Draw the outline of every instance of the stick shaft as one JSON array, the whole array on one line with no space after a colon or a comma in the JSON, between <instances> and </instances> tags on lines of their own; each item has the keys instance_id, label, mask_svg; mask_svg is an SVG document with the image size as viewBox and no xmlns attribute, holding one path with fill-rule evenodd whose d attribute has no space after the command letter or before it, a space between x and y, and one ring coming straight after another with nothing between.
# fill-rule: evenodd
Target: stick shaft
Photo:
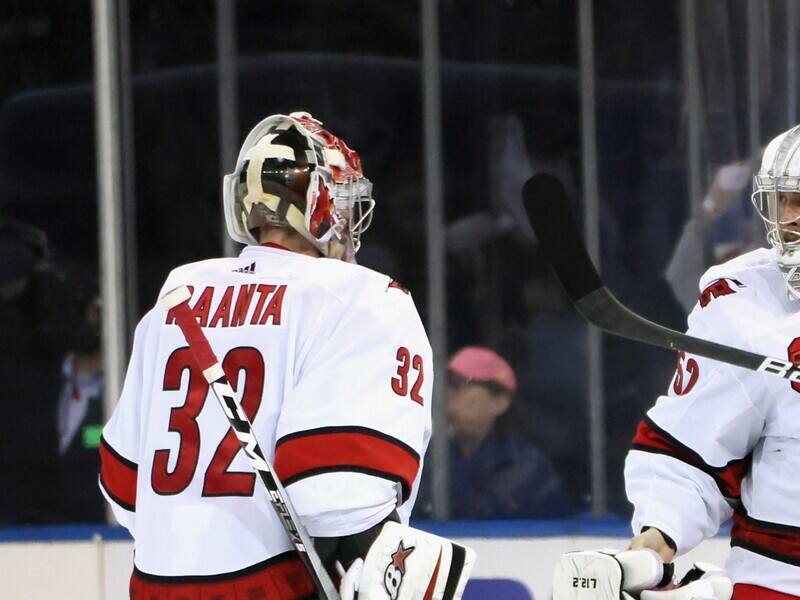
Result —
<instances>
[{"instance_id":1,"label":"stick shaft","mask_svg":"<svg viewBox=\"0 0 800 600\"><path fill-rule=\"evenodd\" d=\"M554 176L539 174L530 178L523 188L523 201L530 223L536 234L544 254L577 310L592 324L614 335L673 350L680 350L736 366L783 378L793 382L800 382L800 366L787 360L758 354L680 333L643 318L620 303L607 288L597 272L583 244L579 230L570 212L564 187Z\"/></svg>"},{"instance_id":2,"label":"stick shaft","mask_svg":"<svg viewBox=\"0 0 800 600\"><path fill-rule=\"evenodd\" d=\"M176 322L184 336L195 359L202 371L252 466L265 488L267 495L291 542L313 579L321 598L328 600L339 600L339 595L320 559L309 536L299 519L273 467L267 459L254 434L252 426L240 403L237 399L220 363L203 331L193 315L188 303L191 293L183 286L166 294L162 302L165 308L172 311Z\"/></svg>"}]
</instances>

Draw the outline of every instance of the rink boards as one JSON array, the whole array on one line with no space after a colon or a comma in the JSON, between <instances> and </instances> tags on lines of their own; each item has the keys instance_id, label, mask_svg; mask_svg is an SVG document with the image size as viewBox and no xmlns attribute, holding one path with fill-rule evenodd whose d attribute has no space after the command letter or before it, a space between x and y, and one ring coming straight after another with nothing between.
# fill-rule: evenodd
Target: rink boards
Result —
<instances>
[{"instance_id":1,"label":"rink boards","mask_svg":"<svg viewBox=\"0 0 800 600\"><path fill-rule=\"evenodd\" d=\"M3 575L4 597L31 600L43 600L57 597L61 600L126 600L134 546L124 529L112 527L79 526L0 529L0 571ZM421 524L423 528L461 541L477 550L478 558L465 600L486 600L497 598L508 600L549 600L551 574L556 560L563 552L580 549L625 547L628 537L627 524L617 520L586 519L543 521L496 521L468 523ZM729 550L727 539L723 536L707 541L677 563L681 574L693 560L704 560L722 565Z\"/></svg>"}]
</instances>

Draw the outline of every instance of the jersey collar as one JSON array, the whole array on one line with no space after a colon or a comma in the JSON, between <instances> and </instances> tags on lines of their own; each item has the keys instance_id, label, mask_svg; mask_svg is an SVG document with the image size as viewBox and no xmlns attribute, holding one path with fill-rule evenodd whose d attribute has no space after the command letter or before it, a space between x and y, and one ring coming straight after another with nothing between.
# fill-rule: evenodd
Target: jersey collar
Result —
<instances>
[{"instance_id":1,"label":"jersey collar","mask_svg":"<svg viewBox=\"0 0 800 600\"><path fill-rule=\"evenodd\" d=\"M279 249L286 251L290 251L289 249L279 244L271 242L267 242L259 245L262 247Z\"/></svg>"}]
</instances>

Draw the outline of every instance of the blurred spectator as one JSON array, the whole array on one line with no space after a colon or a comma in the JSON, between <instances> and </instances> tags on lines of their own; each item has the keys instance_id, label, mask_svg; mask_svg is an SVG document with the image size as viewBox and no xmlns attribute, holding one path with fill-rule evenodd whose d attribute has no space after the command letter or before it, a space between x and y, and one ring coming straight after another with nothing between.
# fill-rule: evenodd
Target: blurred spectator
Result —
<instances>
[{"instance_id":1,"label":"blurred spectator","mask_svg":"<svg viewBox=\"0 0 800 600\"><path fill-rule=\"evenodd\" d=\"M689 218L674 248L672 256L665 272L665 277L686 313L690 312L697 300L698 291L696 282L705 270L713 264L721 263L764 244L764 229L760 223L753 224L750 196L750 185L752 181L752 167L750 161L744 160L724 165L716 171L702 202L702 222L698 223L695 218ZM701 232L704 239L697 240Z\"/></svg>"},{"instance_id":2,"label":"blurred spectator","mask_svg":"<svg viewBox=\"0 0 800 600\"><path fill-rule=\"evenodd\" d=\"M105 512L103 500L96 486L97 473L100 466L98 449L103 420L103 404L104 378L102 369L100 303L95 277L80 277L72 276L74 294L69 309L73 330L69 338L69 349L63 359L61 367L61 385L56 416L58 433L58 478L60 482L58 502L64 519L75 522L103 522Z\"/></svg>"},{"instance_id":3,"label":"blurred spectator","mask_svg":"<svg viewBox=\"0 0 800 600\"><path fill-rule=\"evenodd\" d=\"M552 277L548 277L541 256L536 266L530 270L521 299L521 304L530 316L523 330L524 351L516 361L506 352L516 367L519 389L524 390L515 406L514 420L518 430L529 436L539 446L547 449L547 454L557 472L561 474L565 485L572 495L585 503L590 495L589 432L589 386L586 375L589 364L587 343L588 325L575 310L561 287ZM565 419L565 411L570 415Z\"/></svg>"},{"instance_id":4,"label":"blurred spectator","mask_svg":"<svg viewBox=\"0 0 800 600\"><path fill-rule=\"evenodd\" d=\"M447 413L452 435L450 447L450 484L451 516L455 518L552 517L570 514L574 509L574 505L544 452L513 432L502 422L509 413L517 386L515 373L507 361L488 348L469 346L462 349L451 358L448 366Z\"/></svg>"},{"instance_id":5,"label":"blurred spectator","mask_svg":"<svg viewBox=\"0 0 800 600\"><path fill-rule=\"evenodd\" d=\"M0 477L6 484L0 499L0 524L36 524L104 520L104 508L96 483L99 460L96 447L102 420L102 373L100 369L99 303L94 268L85 267L65 269L52 258L46 233L30 224L0 218L0 349L0 375L4 381L6 417L0 424Z\"/></svg>"},{"instance_id":6,"label":"blurred spectator","mask_svg":"<svg viewBox=\"0 0 800 600\"><path fill-rule=\"evenodd\" d=\"M64 300L62 275L50 260L46 235L41 230L22 222L0 219L0 315L0 374L4 389L4 417L0 422L0 479L5 484L0 499L0 524L20 524L52 522L55 518L57 498L54 492L56 437L53 417L58 390L59 337L57 331Z\"/></svg>"}]
</instances>

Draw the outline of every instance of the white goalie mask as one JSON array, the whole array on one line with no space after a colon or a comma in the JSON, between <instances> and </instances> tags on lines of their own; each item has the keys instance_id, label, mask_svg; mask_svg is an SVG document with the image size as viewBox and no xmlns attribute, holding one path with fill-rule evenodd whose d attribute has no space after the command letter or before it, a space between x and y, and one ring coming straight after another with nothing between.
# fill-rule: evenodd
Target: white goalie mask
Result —
<instances>
[{"instance_id":1,"label":"white goalie mask","mask_svg":"<svg viewBox=\"0 0 800 600\"><path fill-rule=\"evenodd\" d=\"M774 138L765 149L760 167L754 177L752 201L759 215L766 225L768 242L775 252L777 260L792 298L800 300L800 226L800 211L793 209L790 205L800 206L800 196L792 198L787 194L800 194L800 124Z\"/></svg>"},{"instance_id":2,"label":"white goalie mask","mask_svg":"<svg viewBox=\"0 0 800 600\"><path fill-rule=\"evenodd\" d=\"M288 115L273 115L258 123L250 132L242 145L234 172L225 176L223 186L224 209L228 233L233 240L248 245L258 244L256 229L263 225L290 228L298 232L325 256L355 262L355 254L359 248L361 235L371 223L374 206L371 182L363 176L359 155L340 139L324 129L321 122L304 112L294 112Z\"/></svg>"}]
</instances>

